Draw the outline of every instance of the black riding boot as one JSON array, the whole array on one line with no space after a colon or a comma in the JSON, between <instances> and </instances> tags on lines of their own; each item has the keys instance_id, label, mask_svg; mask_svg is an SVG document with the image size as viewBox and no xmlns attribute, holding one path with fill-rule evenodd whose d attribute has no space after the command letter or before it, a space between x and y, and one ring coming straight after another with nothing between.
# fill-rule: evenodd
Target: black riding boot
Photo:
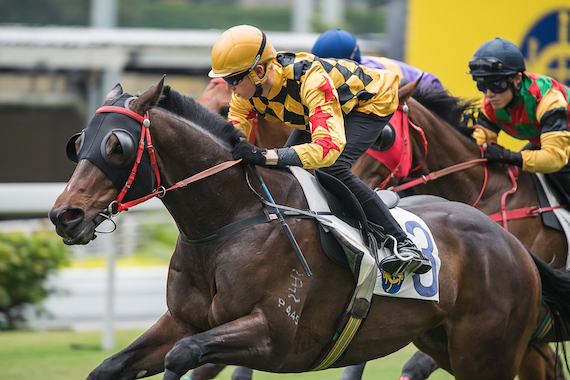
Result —
<instances>
[{"instance_id":1,"label":"black riding boot","mask_svg":"<svg viewBox=\"0 0 570 380\"><path fill-rule=\"evenodd\" d=\"M386 272L394 274L398 274L407 269L414 273L421 274L428 272L431 268L431 264L429 260L416 246L407 236L393 217L384 203L379 198L363 203L362 207L368 219L371 223L376 236L379 237L379 242L383 242L385 247L392 251L390 255L383 258L380 262L380 268Z\"/></svg>"}]
</instances>

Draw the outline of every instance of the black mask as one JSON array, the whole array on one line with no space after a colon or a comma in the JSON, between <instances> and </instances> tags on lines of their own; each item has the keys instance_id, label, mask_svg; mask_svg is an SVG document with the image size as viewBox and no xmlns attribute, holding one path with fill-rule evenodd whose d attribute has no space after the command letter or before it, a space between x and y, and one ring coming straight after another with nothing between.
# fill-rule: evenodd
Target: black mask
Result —
<instances>
[{"instance_id":1,"label":"black mask","mask_svg":"<svg viewBox=\"0 0 570 380\"><path fill-rule=\"evenodd\" d=\"M87 159L100 169L119 191L123 188L132 170L141 136L142 126L140 122L126 115L113 112L109 113L96 113L85 130L71 137L67 145L67 153L70 160L76 163L83 159ZM139 198L148 194L152 191L153 180L152 175L152 167L148 153L145 148L134 180L124 198L125 202ZM107 155L105 148L108 138L114 134L117 138L123 150L123 154L126 159L121 164L113 163ZM106 106L128 107L128 100L133 99L132 95L126 93L104 105ZM76 153L75 141L82 135L81 146Z\"/></svg>"}]
</instances>

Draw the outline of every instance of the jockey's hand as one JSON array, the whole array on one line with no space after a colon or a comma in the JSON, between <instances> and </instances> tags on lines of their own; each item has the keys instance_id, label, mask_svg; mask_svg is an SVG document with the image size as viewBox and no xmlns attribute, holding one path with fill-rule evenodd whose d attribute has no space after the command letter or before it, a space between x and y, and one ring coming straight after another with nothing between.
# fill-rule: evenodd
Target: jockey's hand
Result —
<instances>
[{"instance_id":1,"label":"jockey's hand","mask_svg":"<svg viewBox=\"0 0 570 380\"><path fill-rule=\"evenodd\" d=\"M490 145L485 148L484 154L484 158L487 158L489 162L500 162L517 166L522 167L522 156L520 152L513 152L507 149L499 147L498 145Z\"/></svg>"},{"instance_id":2,"label":"jockey's hand","mask_svg":"<svg viewBox=\"0 0 570 380\"><path fill-rule=\"evenodd\" d=\"M237 160L241 158L244 164L265 165L266 163L266 156L267 150L259 148L247 140L242 140L233 148L233 158Z\"/></svg>"}]
</instances>

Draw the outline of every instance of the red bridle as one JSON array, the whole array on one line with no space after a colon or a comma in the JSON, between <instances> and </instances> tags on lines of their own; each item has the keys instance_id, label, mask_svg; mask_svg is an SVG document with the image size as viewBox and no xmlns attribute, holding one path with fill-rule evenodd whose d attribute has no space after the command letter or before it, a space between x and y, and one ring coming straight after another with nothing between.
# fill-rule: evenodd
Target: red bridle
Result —
<instances>
[{"instance_id":1,"label":"red bridle","mask_svg":"<svg viewBox=\"0 0 570 380\"><path fill-rule=\"evenodd\" d=\"M404 144L399 162L388 177L376 188L380 190L384 189L392 178L396 178L400 180L406 179L409 173L417 170L423 166L427 158L428 150L428 146L424 131L418 126L413 123L409 118L409 107L405 104L399 105L398 110L402 112L402 125L400 129L404 135L401 143ZM404 184L392 187L391 190L395 192L407 189L455 172L463 170L480 164L484 164L487 160L483 158L472 160L433 172L415 179L411 179ZM409 129L410 125L419 134L423 142L424 148L424 156L422 162L414 168L408 171L401 172L401 165L406 159L411 160L412 153L409 138ZM486 165L485 168L485 180L481 191L477 199L473 205L475 207L481 198L486 186L488 174ZM371 155L386 165L381 159L373 154ZM483 152L481 149L481 157L483 157Z\"/></svg>"},{"instance_id":2,"label":"red bridle","mask_svg":"<svg viewBox=\"0 0 570 380\"><path fill-rule=\"evenodd\" d=\"M102 106L95 113L119 113L128 116L141 123L142 127L141 133L141 137L139 141L136 159L130 174L125 184L115 200L110 205L110 210L113 215L146 201L154 197L162 198L168 191L185 186L191 183L224 170L235 165L241 161L241 159L233 161L227 161L205 170L178 182L168 188L161 186L161 180L153 146L151 141L149 112L146 112L144 117L126 108L114 106ZM133 182L145 148L146 148L149 154L156 178L157 186L150 194L128 202L122 203L123 199Z\"/></svg>"},{"instance_id":3,"label":"red bridle","mask_svg":"<svg viewBox=\"0 0 570 380\"><path fill-rule=\"evenodd\" d=\"M397 139L401 146L395 148L401 151L400 157L397 164L395 165L390 174L378 187L380 189L384 189L389 181L393 178L400 180L408 176L409 172L417 170L424 164L427 157L427 142L423 130L411 122L408 115L409 107L405 104L398 105L398 110L401 114L400 124L395 132L402 132L402 139ZM423 140L425 155L423 160L419 165L410 170L412 158L412 155L409 136L409 127L411 126L419 133ZM368 153L389 168L388 160L390 159L388 151L384 152L377 152L369 150Z\"/></svg>"}]
</instances>

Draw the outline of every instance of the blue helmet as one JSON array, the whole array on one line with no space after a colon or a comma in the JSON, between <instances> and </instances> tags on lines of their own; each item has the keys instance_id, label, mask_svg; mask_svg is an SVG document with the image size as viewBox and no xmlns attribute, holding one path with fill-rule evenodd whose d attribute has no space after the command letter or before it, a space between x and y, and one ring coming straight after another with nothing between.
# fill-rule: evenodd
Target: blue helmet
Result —
<instances>
[{"instance_id":1,"label":"blue helmet","mask_svg":"<svg viewBox=\"0 0 570 380\"><path fill-rule=\"evenodd\" d=\"M477 77L502 76L513 75L519 72L524 72L526 68L523 55L516 45L507 40L498 37L482 44L475 52L469 63L470 73L474 79Z\"/></svg>"},{"instance_id":2,"label":"blue helmet","mask_svg":"<svg viewBox=\"0 0 570 380\"><path fill-rule=\"evenodd\" d=\"M360 63L361 56L360 55L360 50L356 38L350 33L344 30L338 28L329 30L321 34L312 48L311 53L319 57L324 58L350 59Z\"/></svg>"}]
</instances>

